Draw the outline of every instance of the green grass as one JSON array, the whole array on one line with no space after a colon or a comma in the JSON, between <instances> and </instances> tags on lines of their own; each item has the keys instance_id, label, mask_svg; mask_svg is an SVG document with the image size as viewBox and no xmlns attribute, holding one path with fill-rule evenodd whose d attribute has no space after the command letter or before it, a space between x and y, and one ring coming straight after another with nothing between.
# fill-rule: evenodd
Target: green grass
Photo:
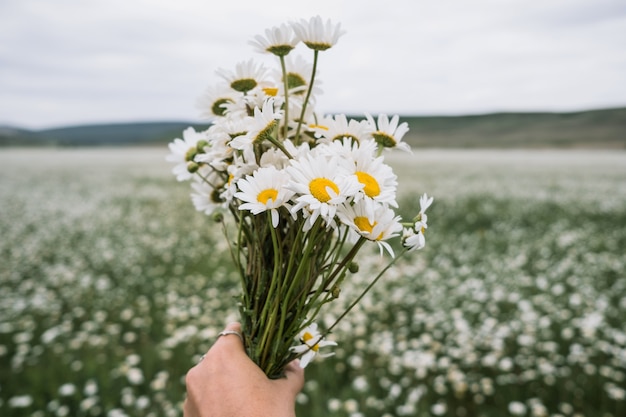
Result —
<instances>
[{"instance_id":1,"label":"green grass","mask_svg":"<svg viewBox=\"0 0 626 417\"><path fill-rule=\"evenodd\" d=\"M503 416L507 415L548 416L623 416L626 412L626 260L623 255L626 244L626 155L620 152L470 151L430 151L389 158L400 178L402 215L412 217L419 193L436 196L430 211L426 248L399 263L330 336L339 343L335 356L307 367L307 384L299 399L298 416ZM192 210L187 184L176 183L163 160L167 149L4 150L0 154L0 416L180 416L184 393L183 376L211 344L226 322L237 318L234 297L238 287L221 233L209 218ZM376 255L363 254L359 274L353 276L324 318L329 323L368 280L369 272L385 263Z\"/></svg>"}]
</instances>

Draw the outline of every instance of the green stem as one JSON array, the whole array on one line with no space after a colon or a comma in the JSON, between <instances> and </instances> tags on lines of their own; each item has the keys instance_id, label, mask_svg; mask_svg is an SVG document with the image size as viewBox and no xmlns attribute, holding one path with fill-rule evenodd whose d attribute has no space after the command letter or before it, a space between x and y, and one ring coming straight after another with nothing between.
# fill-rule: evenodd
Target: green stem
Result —
<instances>
[{"instance_id":1,"label":"green stem","mask_svg":"<svg viewBox=\"0 0 626 417\"><path fill-rule=\"evenodd\" d=\"M324 334L324 337L331 332L334 327L354 308L371 289L379 280L388 269L393 265L403 256L409 251L405 248L397 257L393 258L385 268L379 272L379 273L370 283L363 291L335 321L327 330Z\"/></svg>"},{"instance_id":2,"label":"green stem","mask_svg":"<svg viewBox=\"0 0 626 417\"><path fill-rule=\"evenodd\" d=\"M310 259L311 253L315 247L317 242L317 235L320 229L323 228L322 220L319 218L309 231L309 237L301 257L299 257L300 261L293 277L291 277L291 281L286 293L285 300L289 302L289 310L295 307L294 302L300 301L302 294L305 294L309 292L309 285L302 285L302 287L295 297L291 296L297 284L303 284L299 278L304 274L306 277L310 271ZM317 277L313 277L314 280Z\"/></svg>"},{"instance_id":3,"label":"green stem","mask_svg":"<svg viewBox=\"0 0 626 417\"><path fill-rule=\"evenodd\" d=\"M285 154L289 159L293 159L293 157L286 149L279 140L278 140L272 136L270 136L266 139L268 140Z\"/></svg>"},{"instance_id":4,"label":"green stem","mask_svg":"<svg viewBox=\"0 0 626 417\"><path fill-rule=\"evenodd\" d=\"M329 285L340 272L344 269L348 262L350 262L356 255L360 249L367 239L363 237L360 237L356 244L350 249L349 253L345 256L337 267L333 271L330 275L325 281L325 286Z\"/></svg>"},{"instance_id":5,"label":"green stem","mask_svg":"<svg viewBox=\"0 0 626 417\"><path fill-rule=\"evenodd\" d=\"M267 215L267 227L269 227L272 240L274 256L273 262L274 262L270 286L261 313L262 327L264 331L257 349L260 354L262 361L267 358L268 354L270 340L274 329L274 321L278 304L274 295L278 285L281 264L280 253L278 246L278 240L276 234L276 230L271 225L271 214L268 210ZM267 322L264 321L269 318Z\"/></svg>"},{"instance_id":6,"label":"green stem","mask_svg":"<svg viewBox=\"0 0 626 417\"><path fill-rule=\"evenodd\" d=\"M283 133L283 139L286 139L288 136L289 109L289 105L288 96L289 96L288 89L288 77L285 63L285 59L282 54L280 57L281 68L283 76L285 105Z\"/></svg>"},{"instance_id":7,"label":"green stem","mask_svg":"<svg viewBox=\"0 0 626 417\"><path fill-rule=\"evenodd\" d=\"M305 99L303 103L301 113L298 122L296 134L294 138L295 143L299 143L300 136L300 132L307 106L309 101L313 86L315 78L318 59L318 55L319 51L314 49L313 67L310 81Z\"/></svg>"}]
</instances>

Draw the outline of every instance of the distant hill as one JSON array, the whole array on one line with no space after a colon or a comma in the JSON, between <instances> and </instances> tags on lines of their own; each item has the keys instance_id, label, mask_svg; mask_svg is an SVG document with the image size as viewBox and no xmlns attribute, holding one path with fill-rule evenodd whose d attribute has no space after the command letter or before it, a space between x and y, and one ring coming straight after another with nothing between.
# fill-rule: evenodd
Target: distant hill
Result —
<instances>
[{"instance_id":1,"label":"distant hill","mask_svg":"<svg viewBox=\"0 0 626 417\"><path fill-rule=\"evenodd\" d=\"M204 125L181 121L173 122L147 122L108 124L81 125L33 131L8 127L0 127L0 146L91 146L158 145L166 143L177 137L181 137L183 130L190 126L200 129L206 129L208 124Z\"/></svg>"},{"instance_id":2,"label":"distant hill","mask_svg":"<svg viewBox=\"0 0 626 417\"><path fill-rule=\"evenodd\" d=\"M410 129L404 140L413 147L462 148L587 148L626 149L626 108L620 108L563 113L499 113L480 115L452 116L403 116L400 120L409 123ZM209 126L182 121L169 122L148 122L73 126L33 131L24 129L0 126L0 146L83 146L162 145L181 135L183 130L191 125L198 129L204 129Z\"/></svg>"},{"instance_id":3,"label":"distant hill","mask_svg":"<svg viewBox=\"0 0 626 417\"><path fill-rule=\"evenodd\" d=\"M501 148L540 148L544 147L561 148L581 147L586 148L595 148L626 149L626 108L609 109L564 113L499 113L483 115L439 117L406 117L402 120L409 122L410 130L405 140L413 146L422 147L462 147L480 148L484 147Z\"/></svg>"}]
</instances>

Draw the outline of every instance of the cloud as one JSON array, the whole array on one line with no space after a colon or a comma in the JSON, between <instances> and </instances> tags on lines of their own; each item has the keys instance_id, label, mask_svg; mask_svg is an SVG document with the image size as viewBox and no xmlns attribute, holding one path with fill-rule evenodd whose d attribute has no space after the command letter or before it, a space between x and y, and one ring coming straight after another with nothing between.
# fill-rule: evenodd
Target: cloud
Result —
<instances>
[{"instance_id":1,"label":"cloud","mask_svg":"<svg viewBox=\"0 0 626 417\"><path fill-rule=\"evenodd\" d=\"M270 58L256 54L246 42L269 26L317 14L341 23L347 33L333 49L321 54L320 73L325 93L319 100L321 110L355 113L447 114L513 110L570 110L626 104L626 6L615 0L547 0L540 2L513 0L444 0L436 2L421 0L390 0L368 8L357 2L322 0L313 4L282 0L270 3L253 1L221 2L218 7L201 0L98 0L87 2L76 0L5 0L0 5L0 122L35 127L84 122L179 119L196 119L195 101L205 88L217 81L214 71L253 57L271 63ZM308 58L305 47L299 53Z\"/></svg>"}]
</instances>

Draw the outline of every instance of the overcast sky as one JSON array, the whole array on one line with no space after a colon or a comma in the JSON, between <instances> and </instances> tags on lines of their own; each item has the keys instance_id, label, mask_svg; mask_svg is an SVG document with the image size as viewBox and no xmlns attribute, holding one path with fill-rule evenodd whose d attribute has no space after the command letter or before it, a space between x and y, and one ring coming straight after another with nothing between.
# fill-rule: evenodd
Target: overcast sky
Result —
<instances>
[{"instance_id":1,"label":"overcast sky","mask_svg":"<svg viewBox=\"0 0 626 417\"><path fill-rule=\"evenodd\" d=\"M318 15L341 23L346 33L335 47L321 54L319 66L323 91L317 109L324 112L411 114L475 114L499 111L572 111L626 105L626 2L622 0L388 0L371 2L327 0L302 1L214 0L0 0L0 124L38 128L84 123L159 120L198 120L197 99L207 87L219 81L214 72L219 68L233 69L237 62L255 58L273 67L272 57L257 54L247 42L265 29L286 22ZM310 61L309 50L301 46L295 52Z\"/></svg>"}]
</instances>

